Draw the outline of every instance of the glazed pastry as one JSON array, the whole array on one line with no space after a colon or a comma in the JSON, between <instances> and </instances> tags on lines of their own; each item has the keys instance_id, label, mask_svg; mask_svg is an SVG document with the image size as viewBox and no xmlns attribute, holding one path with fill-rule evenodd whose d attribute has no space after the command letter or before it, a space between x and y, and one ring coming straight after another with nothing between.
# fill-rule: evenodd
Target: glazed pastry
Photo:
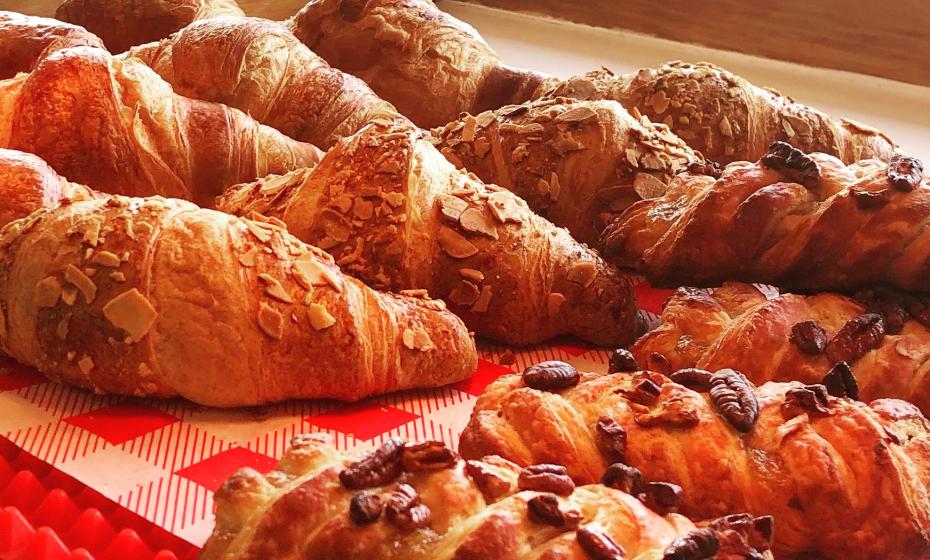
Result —
<instances>
[{"instance_id":1,"label":"glazed pastry","mask_svg":"<svg viewBox=\"0 0 930 560\"><path fill-rule=\"evenodd\" d=\"M34 155L0 148L0 182L3 186L3 196L0 205L0 227L14 220L24 217L41 208L57 206L62 200L76 201L93 199L103 196L84 186L67 181L61 177L42 160Z\"/></svg>"},{"instance_id":2,"label":"glazed pastry","mask_svg":"<svg viewBox=\"0 0 930 560\"><path fill-rule=\"evenodd\" d=\"M288 235L277 221L240 219L175 199L102 196L63 181L33 156L5 151L0 155L0 177L16 179L7 183L4 201L15 200L20 209L40 208L0 229L0 351L54 379L103 393L165 397L180 396L200 404L223 407L261 404L296 398L332 398L348 400L409 388L438 386L464 379L474 372L477 360L473 341L463 324L438 301L377 292L342 274L329 255ZM12 206L2 209L7 216L14 211ZM23 190L13 197L12 188Z\"/></svg>"},{"instance_id":3,"label":"glazed pastry","mask_svg":"<svg viewBox=\"0 0 930 560\"><path fill-rule=\"evenodd\" d=\"M922 177L922 163L911 157L895 156L890 164L871 159L847 166L834 157L823 154L805 154L783 143L776 143L758 163L741 162L728 165L721 177L686 172L674 179L663 196L635 203L604 232L605 256L620 266L638 269L657 285L713 286L728 280L761 282L798 290L848 290L882 284L915 291L926 291L930 283L930 251L930 190Z\"/></svg>"},{"instance_id":4,"label":"glazed pastry","mask_svg":"<svg viewBox=\"0 0 930 560\"><path fill-rule=\"evenodd\" d=\"M103 47L100 39L81 27L64 23L53 19L29 16L14 12L0 11L0 80L10 78L21 72L30 72L39 61L52 52L68 47L86 45Z\"/></svg>"},{"instance_id":5,"label":"glazed pastry","mask_svg":"<svg viewBox=\"0 0 930 560\"><path fill-rule=\"evenodd\" d=\"M333 253L342 269L381 290L420 289L442 299L479 335L518 345L540 342L560 334L570 334L597 344L620 344L635 337L638 326L629 280L607 264L594 252L572 239L568 232L535 215L520 198L505 190L483 183L453 168L417 129L407 125L375 123L336 144L317 167L230 188L217 204L221 210L245 216L254 211L281 219L296 237Z\"/></svg>"},{"instance_id":6,"label":"glazed pastry","mask_svg":"<svg viewBox=\"0 0 930 560\"><path fill-rule=\"evenodd\" d=\"M731 283L710 291L681 289L667 302L658 327L641 338L631 349L638 362L651 369L672 371L692 367L713 371L729 366L742 372L753 382L797 380L806 383L826 382L851 368L858 383L858 395L866 402L879 398L892 397L910 401L926 413L930 410L930 381L926 374L930 357L930 302L923 298L874 289L863 291L855 299L832 293L811 295L785 294L768 299L760 290L748 284Z\"/></svg>"},{"instance_id":7,"label":"glazed pastry","mask_svg":"<svg viewBox=\"0 0 930 560\"><path fill-rule=\"evenodd\" d=\"M228 185L318 162L321 152L312 145L297 142L237 111L219 104L193 100L178 95L150 69L136 60L116 60L101 48L77 47L59 51L44 59L32 73L0 82L0 146L37 154L65 177L108 193L142 196L156 194L191 200L207 206Z\"/></svg>"},{"instance_id":8,"label":"glazed pastry","mask_svg":"<svg viewBox=\"0 0 930 560\"><path fill-rule=\"evenodd\" d=\"M352 134L373 119L402 118L391 105L374 94L363 81L333 68L299 41L280 24L257 18L231 18L225 17L197 21L158 43L152 43L131 49L128 55L149 65L181 95L225 104L237 109L291 137L327 149L339 138Z\"/></svg>"},{"instance_id":9,"label":"glazed pastry","mask_svg":"<svg viewBox=\"0 0 930 560\"><path fill-rule=\"evenodd\" d=\"M695 520L742 511L771 514L776 522L774 553L781 558L804 552L815 552L830 559L923 558L930 556L930 501L927 484L930 479L930 426L914 405L888 398L868 404L843 397L853 384L807 385L800 383L767 383L757 388L736 371L726 368L715 373L694 369L673 372L670 379L654 372L622 372L610 374L581 374L567 363L545 362L518 374L503 376L489 386L479 400L460 442L460 451L467 459L494 453L522 465L562 460L575 481L582 484L621 475L607 468L618 461L640 470L643 481L666 481L682 486L681 512ZM614 357L612 370L634 370L637 365L621 352Z\"/></svg>"},{"instance_id":10,"label":"glazed pastry","mask_svg":"<svg viewBox=\"0 0 930 560\"><path fill-rule=\"evenodd\" d=\"M285 23L295 36L335 67L361 78L380 96L392 103L418 126L431 127L442 125L458 117L461 112L478 113L535 98L557 83L555 79L532 71L513 68L502 63L497 55L472 27L438 9L431 0L310 0L302 10Z\"/></svg>"},{"instance_id":11,"label":"glazed pastry","mask_svg":"<svg viewBox=\"0 0 930 560\"><path fill-rule=\"evenodd\" d=\"M81 25L101 38L112 53L121 53L133 46L161 39L197 20L223 16L243 16L244 14L234 0L65 0L56 11L56 19Z\"/></svg>"},{"instance_id":12,"label":"glazed pastry","mask_svg":"<svg viewBox=\"0 0 930 560\"><path fill-rule=\"evenodd\" d=\"M559 226L567 228L577 240L594 246L606 225L636 200L661 196L674 175L692 165L702 165L704 161L663 125L655 125L632 118L622 106L612 101L578 101L560 99L536 101L463 117L433 131L434 143L451 163L475 174L485 182L497 184L518 194L536 212Z\"/></svg>"},{"instance_id":13,"label":"glazed pastry","mask_svg":"<svg viewBox=\"0 0 930 560\"><path fill-rule=\"evenodd\" d=\"M754 161L761 157L774 141L783 141L806 152L822 152L836 157L849 164L872 158L888 161L895 153L896 144L881 131L845 118L838 121L815 109L800 103L772 89L755 86L744 79L712 64L701 62L695 64L676 61L654 68L643 68L637 72L616 76L607 68L569 79L546 94L552 97L572 97L580 99L610 99L618 101L635 114L645 116L653 122L665 124L692 147L710 160L722 164L745 160Z\"/></svg>"},{"instance_id":14,"label":"glazed pastry","mask_svg":"<svg viewBox=\"0 0 930 560\"><path fill-rule=\"evenodd\" d=\"M274 471L264 475L245 467L226 481L216 493L217 525L202 553L201 560L265 559L369 560L521 559L608 560L630 559L651 560L770 558L771 518L738 515L712 521L701 527L655 503L653 496L662 492L646 489L641 498L658 512L618 488L600 484L575 487L559 465L539 465L525 470L496 456L465 462L440 442L405 443L391 438L361 458L338 452L327 434L298 435Z\"/></svg>"}]
</instances>

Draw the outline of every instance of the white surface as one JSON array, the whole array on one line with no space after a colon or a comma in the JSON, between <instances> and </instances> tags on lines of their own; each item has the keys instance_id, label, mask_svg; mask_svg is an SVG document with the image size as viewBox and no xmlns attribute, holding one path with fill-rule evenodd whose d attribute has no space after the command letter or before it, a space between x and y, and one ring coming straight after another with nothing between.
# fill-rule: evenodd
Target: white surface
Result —
<instances>
[{"instance_id":1,"label":"white surface","mask_svg":"<svg viewBox=\"0 0 930 560\"><path fill-rule=\"evenodd\" d=\"M455 1L438 1L441 8L474 26L508 64L547 72L566 77L604 66L616 72L626 72L672 60L705 61L717 64L760 86L772 87L797 100L815 107L835 117L845 116L883 130L906 150L930 165L930 89L879 78L844 72L809 67L664 40L629 32L603 29L509 12Z\"/></svg>"}]
</instances>

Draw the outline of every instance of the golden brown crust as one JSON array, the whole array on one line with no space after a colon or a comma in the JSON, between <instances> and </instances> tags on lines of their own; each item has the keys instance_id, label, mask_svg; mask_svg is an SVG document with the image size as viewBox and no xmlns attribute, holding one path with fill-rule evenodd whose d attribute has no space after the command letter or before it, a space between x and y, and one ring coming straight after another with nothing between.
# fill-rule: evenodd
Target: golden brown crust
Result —
<instances>
[{"instance_id":1,"label":"golden brown crust","mask_svg":"<svg viewBox=\"0 0 930 560\"><path fill-rule=\"evenodd\" d=\"M674 175L701 159L664 126L635 120L614 101L576 101L569 99L537 101L463 117L433 131L434 143L451 163L475 174L485 182L497 184L518 194L537 213L559 226L567 228L577 240L595 246L602 229L634 201L661 195Z\"/></svg>"},{"instance_id":2,"label":"golden brown crust","mask_svg":"<svg viewBox=\"0 0 930 560\"><path fill-rule=\"evenodd\" d=\"M869 158L889 160L895 152L896 144L882 132L847 119L835 120L820 111L796 102L772 89L757 87L744 79L712 64L674 61L655 68L645 68L633 73L617 76L608 70L601 70L567 80L546 95L573 97L581 99L613 99L649 118L653 122L661 122L710 160L723 164L737 161L758 159L774 141L784 141L802 150L827 153L850 163Z\"/></svg>"},{"instance_id":3,"label":"golden brown crust","mask_svg":"<svg viewBox=\"0 0 930 560\"><path fill-rule=\"evenodd\" d=\"M925 181L900 188L889 176L889 165L872 159L847 166L834 157L816 153L808 155L795 151L789 155L793 166L805 166L804 173L776 162L730 163L719 180L700 174L685 173L673 180L664 196L635 203L604 232L606 256L620 266L637 268L658 285L714 286L728 280L762 282L799 290L846 290L882 284L923 292L930 283L930 255L927 251L930 191ZM775 145L771 155L786 145Z\"/></svg>"},{"instance_id":4,"label":"golden brown crust","mask_svg":"<svg viewBox=\"0 0 930 560\"><path fill-rule=\"evenodd\" d=\"M0 229L11 221L24 217L41 208L57 206L64 199L73 201L91 199L100 195L82 185L71 183L61 177L42 160L34 155L12 150L0 149L0 182L3 186L3 196L0 202Z\"/></svg>"},{"instance_id":5,"label":"golden brown crust","mask_svg":"<svg viewBox=\"0 0 930 560\"><path fill-rule=\"evenodd\" d=\"M103 393L164 397L178 395L198 403L215 406L253 405L295 398L333 398L349 400L407 388L439 386L465 378L473 372L477 361L474 343L461 321L436 301L379 293L342 274L327 253L298 241L273 222L240 219L174 199L103 197L38 211L0 230L0 345L4 353L57 379Z\"/></svg>"},{"instance_id":6,"label":"golden brown crust","mask_svg":"<svg viewBox=\"0 0 930 560\"><path fill-rule=\"evenodd\" d=\"M298 142L254 121L242 112L221 105L180 97L147 66L133 60L117 60L100 48L80 47L61 50L46 58L32 73L0 83L0 146L35 153L66 177L105 192L138 196L157 194L193 200L207 206L227 185L317 162L321 153L314 146Z\"/></svg>"},{"instance_id":7,"label":"golden brown crust","mask_svg":"<svg viewBox=\"0 0 930 560\"><path fill-rule=\"evenodd\" d=\"M243 16L244 14L234 0L65 0L56 11L56 19L81 25L101 38L112 53L121 53L133 46L159 40L197 20L223 16Z\"/></svg>"},{"instance_id":8,"label":"golden brown crust","mask_svg":"<svg viewBox=\"0 0 930 560\"><path fill-rule=\"evenodd\" d=\"M335 67L362 78L379 95L396 106L398 110L419 126L430 127L442 125L456 118L463 111L475 113L534 98L553 85L554 79L531 71L512 68L502 64L495 53L472 27L441 11L429 0L310 0L304 8L287 22L294 35Z\"/></svg>"},{"instance_id":9,"label":"golden brown crust","mask_svg":"<svg viewBox=\"0 0 930 560\"><path fill-rule=\"evenodd\" d=\"M291 137L327 149L338 139L351 134L373 119L402 118L389 103L381 99L361 80L333 68L299 41L279 23L256 18L219 17L195 22L158 43L152 43L131 49L128 55L144 62L170 83L178 94L224 104L241 110L257 120Z\"/></svg>"},{"instance_id":10,"label":"golden brown crust","mask_svg":"<svg viewBox=\"0 0 930 560\"><path fill-rule=\"evenodd\" d=\"M103 47L102 41L97 37L83 28L52 19L28 16L14 12L0 11L0 79L8 79L21 72L30 72L41 59L51 53L64 48L85 45Z\"/></svg>"},{"instance_id":11,"label":"golden brown crust","mask_svg":"<svg viewBox=\"0 0 930 560\"><path fill-rule=\"evenodd\" d=\"M203 550L203 560L236 559L293 560L307 558L322 560L442 560L446 559L545 560L586 560L594 557L580 546L576 528L605 535L624 550L623 558L659 559L675 539L696 529L690 521L676 514L660 516L626 493L600 485L580 486L565 497L518 488L520 468L495 456L467 463L455 457L445 466L434 470L414 471L407 469L372 484L364 491L346 489L339 476L357 459L335 450L330 437L320 433L297 436L276 470L264 476L251 469L242 469L225 482L216 495L218 524ZM428 512L428 521L420 527L404 528L384 507L400 485L408 485ZM720 558L735 558L754 553L756 558L770 558L765 542L757 549L750 544L748 534L718 523L712 531L719 546ZM529 502L542 496L550 497L565 517L578 516L571 524L558 527L531 516ZM350 501L363 492L382 500L376 517L363 525L350 516ZM484 481L494 480L501 491L492 496L482 492ZM380 449L398 449L402 441L385 442Z\"/></svg>"},{"instance_id":12,"label":"golden brown crust","mask_svg":"<svg viewBox=\"0 0 930 560\"><path fill-rule=\"evenodd\" d=\"M645 480L667 480L683 487L682 513L696 519L740 511L771 514L775 519L775 553L783 556L815 549L828 558L922 558L930 554L930 502L926 488L930 477L930 439L928 422L913 405L900 401L876 401L871 404L829 396L807 410L796 396L816 392L798 383L769 383L750 391L758 401L758 418L747 433L740 433L722 416L707 393L694 392L655 373L584 374L577 386L555 393L528 388L517 374L502 377L490 386L479 400L459 445L465 458L495 453L523 465L560 459L580 484L599 479L610 462L598 448L595 425L602 416L615 420L626 433L625 462L641 471ZM648 381L660 387L652 401L637 388Z\"/></svg>"},{"instance_id":13,"label":"golden brown crust","mask_svg":"<svg viewBox=\"0 0 930 560\"><path fill-rule=\"evenodd\" d=\"M572 334L596 343L619 344L635 335L636 321L629 281L565 231L534 215L522 200L502 188L484 184L454 168L418 131L403 125L374 124L337 144L316 168L231 188L218 202L218 208L243 216L253 211L280 218L298 238L332 252L343 269L376 287L394 290L423 289L442 299L478 334L517 345L539 342L560 334Z\"/></svg>"}]
</instances>

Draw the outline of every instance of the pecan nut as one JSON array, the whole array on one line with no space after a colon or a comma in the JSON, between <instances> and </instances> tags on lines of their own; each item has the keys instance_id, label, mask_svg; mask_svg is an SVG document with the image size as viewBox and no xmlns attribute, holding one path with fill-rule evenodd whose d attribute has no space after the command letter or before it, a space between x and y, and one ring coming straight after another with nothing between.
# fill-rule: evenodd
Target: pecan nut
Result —
<instances>
[{"instance_id":1,"label":"pecan nut","mask_svg":"<svg viewBox=\"0 0 930 560\"><path fill-rule=\"evenodd\" d=\"M633 391L627 394L629 399L639 404L648 405L654 403L657 399L661 391L661 387L650 379L646 378L641 380L634 386Z\"/></svg>"},{"instance_id":2,"label":"pecan nut","mask_svg":"<svg viewBox=\"0 0 930 560\"><path fill-rule=\"evenodd\" d=\"M401 456L404 445L400 439L390 438L383 443L380 447L372 451L358 461L350 464L339 473L339 479L346 488L355 490L375 487L384 485L394 481L402 473Z\"/></svg>"},{"instance_id":3,"label":"pecan nut","mask_svg":"<svg viewBox=\"0 0 930 560\"><path fill-rule=\"evenodd\" d=\"M408 472L416 472L426 470L436 470L453 467L458 459L457 455L441 441L426 441L405 445L401 455L401 462L404 470Z\"/></svg>"},{"instance_id":4,"label":"pecan nut","mask_svg":"<svg viewBox=\"0 0 930 560\"><path fill-rule=\"evenodd\" d=\"M892 192L888 189L883 189L875 191L870 191L850 189L850 193L853 197L857 207L860 210L875 210L886 206L891 200Z\"/></svg>"},{"instance_id":5,"label":"pecan nut","mask_svg":"<svg viewBox=\"0 0 930 560\"><path fill-rule=\"evenodd\" d=\"M667 376L673 371L672 365L666 356L658 352L651 352L647 360L647 369L654 371Z\"/></svg>"},{"instance_id":6,"label":"pecan nut","mask_svg":"<svg viewBox=\"0 0 930 560\"><path fill-rule=\"evenodd\" d=\"M381 516L384 505L382 500L379 495L369 492L359 492L351 498L349 509L350 518L358 525L364 525L369 524L375 521Z\"/></svg>"},{"instance_id":7,"label":"pecan nut","mask_svg":"<svg viewBox=\"0 0 930 560\"><path fill-rule=\"evenodd\" d=\"M886 335L900 333L904 326L905 322L913 316L915 320L927 306L917 297L911 294L906 294L883 288L869 288L858 291L853 297L862 304L869 313L876 313L882 316Z\"/></svg>"},{"instance_id":8,"label":"pecan nut","mask_svg":"<svg viewBox=\"0 0 930 560\"><path fill-rule=\"evenodd\" d=\"M616 463L608 467L601 479L601 483L607 486L624 492L628 494L637 494L641 492L642 488L642 476L639 470L634 467L629 466L622 463Z\"/></svg>"},{"instance_id":9,"label":"pecan nut","mask_svg":"<svg viewBox=\"0 0 930 560\"><path fill-rule=\"evenodd\" d=\"M703 162L693 162L689 163L686 169L691 174L710 176L718 180L722 175L722 171L719 165L715 162L707 160Z\"/></svg>"},{"instance_id":10,"label":"pecan nut","mask_svg":"<svg viewBox=\"0 0 930 560\"><path fill-rule=\"evenodd\" d=\"M743 374L731 369L724 369L715 373L711 378L709 392L711 401L718 412L735 428L743 433L748 432L753 428L759 413L759 404L751 384Z\"/></svg>"},{"instance_id":11,"label":"pecan nut","mask_svg":"<svg viewBox=\"0 0 930 560\"><path fill-rule=\"evenodd\" d=\"M414 488L407 484L399 484L391 496L385 509L387 519L393 524L405 530L410 530L429 525L431 513L428 507L422 503L419 496Z\"/></svg>"},{"instance_id":12,"label":"pecan nut","mask_svg":"<svg viewBox=\"0 0 930 560\"><path fill-rule=\"evenodd\" d=\"M560 465L546 464L537 464L528 466L522 469L518 477L518 485L520 489L552 493L565 496L570 495L574 490L575 486L573 480L568 476L566 467Z\"/></svg>"},{"instance_id":13,"label":"pecan nut","mask_svg":"<svg viewBox=\"0 0 930 560\"><path fill-rule=\"evenodd\" d=\"M767 167L778 170L786 177L791 180L807 187L811 186L820 180L821 176L819 165L811 157L787 143L780 141L776 141L770 147L768 153L762 156L761 163Z\"/></svg>"},{"instance_id":14,"label":"pecan nut","mask_svg":"<svg viewBox=\"0 0 930 560\"><path fill-rule=\"evenodd\" d=\"M829 400L827 388L823 385L806 385L799 387L794 387L786 391L784 406L785 410L791 412L795 411L799 409L808 413L815 415L827 415L830 413L829 406Z\"/></svg>"},{"instance_id":15,"label":"pecan nut","mask_svg":"<svg viewBox=\"0 0 930 560\"><path fill-rule=\"evenodd\" d=\"M889 163L888 176L894 188L904 192L908 192L918 188L923 176L923 166L921 161L916 158L898 155L894 155Z\"/></svg>"},{"instance_id":16,"label":"pecan nut","mask_svg":"<svg viewBox=\"0 0 930 560\"><path fill-rule=\"evenodd\" d=\"M716 554L719 548L719 542L715 533L711 528L699 528L680 536L670 543L664 552L662 560L703 560L713 558Z\"/></svg>"},{"instance_id":17,"label":"pecan nut","mask_svg":"<svg viewBox=\"0 0 930 560\"><path fill-rule=\"evenodd\" d=\"M795 324L792 328L789 340L803 353L812 356L820 355L824 350L827 344L827 332L814 320L806 320Z\"/></svg>"},{"instance_id":18,"label":"pecan nut","mask_svg":"<svg viewBox=\"0 0 930 560\"><path fill-rule=\"evenodd\" d=\"M872 313L866 313L846 322L828 343L825 350L826 355L833 363L843 361L851 363L863 356L867 352L876 348L881 344L885 333L883 320L880 314Z\"/></svg>"},{"instance_id":19,"label":"pecan nut","mask_svg":"<svg viewBox=\"0 0 930 560\"><path fill-rule=\"evenodd\" d=\"M705 392L709 390L710 386L710 381L713 374L709 371L697 368L684 368L670 374L669 378L674 382L699 392Z\"/></svg>"},{"instance_id":20,"label":"pecan nut","mask_svg":"<svg viewBox=\"0 0 930 560\"><path fill-rule=\"evenodd\" d=\"M492 503L511 492L511 482L480 461L468 460L465 465L465 472L474 482L488 503Z\"/></svg>"},{"instance_id":21,"label":"pecan nut","mask_svg":"<svg viewBox=\"0 0 930 560\"><path fill-rule=\"evenodd\" d=\"M824 377L821 384L826 387L828 394L838 398L847 397L855 400L859 399L858 383L852 370L846 362L837 362Z\"/></svg>"},{"instance_id":22,"label":"pecan nut","mask_svg":"<svg viewBox=\"0 0 930 560\"><path fill-rule=\"evenodd\" d=\"M561 510L558 498L552 494L540 494L528 500L527 504L530 518L536 522L550 525L555 527L572 529L578 526L582 520L582 516L580 512L576 510L569 510L565 511Z\"/></svg>"},{"instance_id":23,"label":"pecan nut","mask_svg":"<svg viewBox=\"0 0 930 560\"><path fill-rule=\"evenodd\" d=\"M588 525L579 528L576 532L576 539L579 545L589 558L593 560L623 560L625 552L621 545L607 534L598 528Z\"/></svg>"},{"instance_id":24,"label":"pecan nut","mask_svg":"<svg viewBox=\"0 0 930 560\"><path fill-rule=\"evenodd\" d=\"M635 358L629 350L621 349L623 348L614 350L609 359L608 373L612 374L622 372L633 372L639 370L638 364Z\"/></svg>"},{"instance_id":25,"label":"pecan nut","mask_svg":"<svg viewBox=\"0 0 930 560\"><path fill-rule=\"evenodd\" d=\"M595 427L595 438L596 444L600 452L611 462L621 462L625 460L627 441L627 434L623 427L615 420L607 416L601 416L598 420Z\"/></svg>"},{"instance_id":26,"label":"pecan nut","mask_svg":"<svg viewBox=\"0 0 930 560\"><path fill-rule=\"evenodd\" d=\"M750 514L742 513L728 515L714 520L709 524L710 528L718 532L733 531L743 536L745 541L754 549L763 551L771 549L774 532L774 520L772 516L765 516L755 517Z\"/></svg>"},{"instance_id":27,"label":"pecan nut","mask_svg":"<svg viewBox=\"0 0 930 560\"><path fill-rule=\"evenodd\" d=\"M559 361L546 361L529 367L523 372L522 377L523 382L529 387L535 389L549 391L555 391L568 388L577 384L580 380L580 373L571 365L567 363Z\"/></svg>"},{"instance_id":28,"label":"pecan nut","mask_svg":"<svg viewBox=\"0 0 930 560\"><path fill-rule=\"evenodd\" d=\"M639 499L648 507L660 515L664 515L677 512L682 500L682 490L680 486L671 483L663 482L650 482L643 485L642 490L638 495Z\"/></svg>"}]
</instances>

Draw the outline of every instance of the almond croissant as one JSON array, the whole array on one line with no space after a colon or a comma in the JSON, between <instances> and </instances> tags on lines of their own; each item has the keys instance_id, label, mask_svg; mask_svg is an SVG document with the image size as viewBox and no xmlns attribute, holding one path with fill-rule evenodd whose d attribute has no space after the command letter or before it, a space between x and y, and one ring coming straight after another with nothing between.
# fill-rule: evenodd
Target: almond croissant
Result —
<instances>
[{"instance_id":1,"label":"almond croissant","mask_svg":"<svg viewBox=\"0 0 930 560\"><path fill-rule=\"evenodd\" d=\"M391 438L361 458L351 457L335 449L330 437L321 433L296 436L275 470L264 476L251 468L243 468L224 483L216 494L217 524L202 553L201 560L284 559L343 560L472 560L618 560L622 558L645 560L770 558L771 518L737 515L715 520L701 527L655 503L652 497L663 492L647 489L642 496L659 514L618 488L598 484L575 487L559 465L539 465L525 470L496 456L465 462L439 441L407 443Z\"/></svg>"},{"instance_id":2,"label":"almond croissant","mask_svg":"<svg viewBox=\"0 0 930 560\"><path fill-rule=\"evenodd\" d=\"M69 47L86 45L103 47L102 41L97 37L83 28L52 19L28 16L14 12L0 11L0 79L8 79L21 72L30 72L41 59L55 51Z\"/></svg>"},{"instance_id":3,"label":"almond croissant","mask_svg":"<svg viewBox=\"0 0 930 560\"><path fill-rule=\"evenodd\" d=\"M681 512L692 518L707 518L740 511L771 514L776 522L774 551L779 558L813 550L830 559L930 558L930 424L913 405L897 400L879 400L868 404L830 394L824 386L772 382L756 388L739 372L727 368L716 373L693 369L672 373L672 377L694 390L653 372L582 374L563 362L543 362L518 375L505 375L489 386L479 400L460 442L460 452L468 459L494 453L522 465L561 460L577 483L616 479L621 473L609 465L618 461L640 470L643 481L667 481L682 486ZM635 368L635 364L620 362L613 370ZM844 394L844 384L830 390L837 395ZM643 483L625 474L634 488Z\"/></svg>"},{"instance_id":4,"label":"almond croissant","mask_svg":"<svg viewBox=\"0 0 930 560\"><path fill-rule=\"evenodd\" d=\"M930 237L930 189L922 177L922 164L914 158L897 156L889 164L869 159L848 166L826 154L805 154L780 141L757 163L741 162L728 165L721 178L694 173L679 174L663 196L635 203L604 231L605 256L620 266L636 268L658 285L717 285L726 280L762 282L799 290L847 290L881 284L917 291L926 291L930 285L930 253L927 248Z\"/></svg>"},{"instance_id":5,"label":"almond croissant","mask_svg":"<svg viewBox=\"0 0 930 560\"><path fill-rule=\"evenodd\" d=\"M156 194L191 200L207 206L228 185L318 162L321 152L312 145L297 142L231 108L178 96L153 71L138 61L115 59L101 48L79 47L58 51L43 60L32 73L0 82L0 146L35 153L47 161L60 174L104 192L137 196Z\"/></svg>"},{"instance_id":6,"label":"almond croissant","mask_svg":"<svg viewBox=\"0 0 930 560\"><path fill-rule=\"evenodd\" d=\"M16 198L41 209L0 229L0 351L56 379L104 393L165 397L179 395L197 403L214 406L254 405L294 398L333 398L349 400L407 388L439 386L465 378L474 371L477 359L473 341L461 321L445 309L441 302L377 292L342 274L329 255L290 236L275 222L240 219L175 199L102 196L64 182L33 156L2 151L0 170L9 200L11 187L24 189ZM44 181L40 185L17 179L31 175Z\"/></svg>"},{"instance_id":7,"label":"almond croissant","mask_svg":"<svg viewBox=\"0 0 930 560\"><path fill-rule=\"evenodd\" d=\"M481 182L455 169L416 129L408 125L375 123L336 144L317 167L230 188L218 201L218 208L241 216L256 211L282 220L296 237L332 252L342 269L381 289L421 289L441 298L478 334L513 344L529 344L567 333L598 344L620 344L633 338L638 325L629 281L592 251L573 240L567 232L536 216L522 200L508 191Z\"/></svg>"}]
</instances>

